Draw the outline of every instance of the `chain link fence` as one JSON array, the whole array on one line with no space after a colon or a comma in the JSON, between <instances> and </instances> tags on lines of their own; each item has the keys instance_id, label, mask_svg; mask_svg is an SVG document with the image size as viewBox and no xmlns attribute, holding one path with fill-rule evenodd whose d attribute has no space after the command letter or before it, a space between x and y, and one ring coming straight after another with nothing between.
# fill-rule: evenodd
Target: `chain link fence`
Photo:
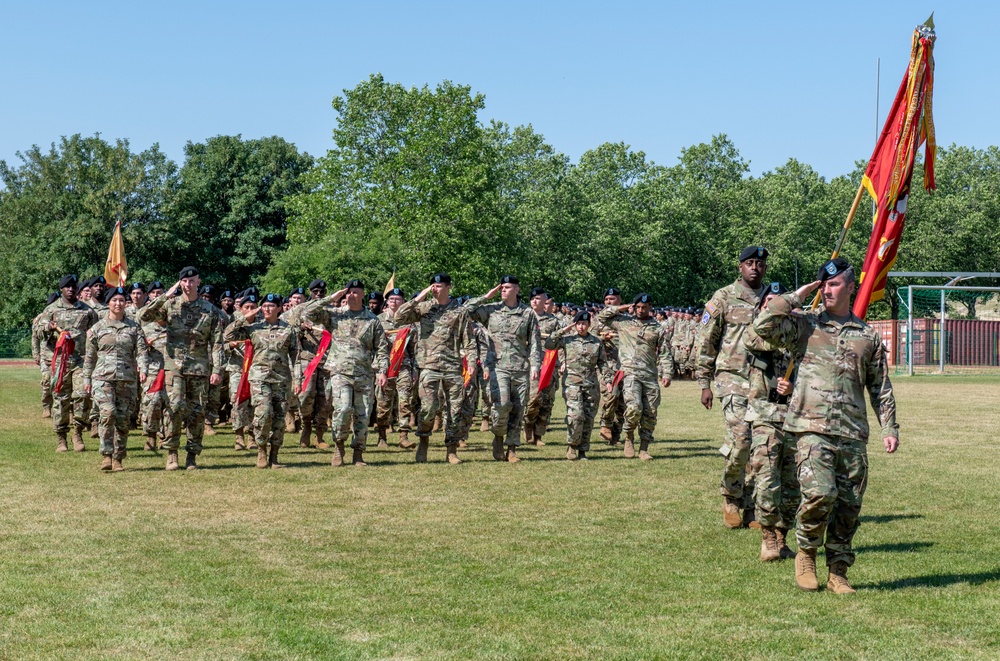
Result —
<instances>
[{"instance_id":1,"label":"chain link fence","mask_svg":"<svg viewBox=\"0 0 1000 661\"><path fill-rule=\"evenodd\" d=\"M0 359L31 359L31 327L24 327L22 328L0 328Z\"/></svg>"}]
</instances>

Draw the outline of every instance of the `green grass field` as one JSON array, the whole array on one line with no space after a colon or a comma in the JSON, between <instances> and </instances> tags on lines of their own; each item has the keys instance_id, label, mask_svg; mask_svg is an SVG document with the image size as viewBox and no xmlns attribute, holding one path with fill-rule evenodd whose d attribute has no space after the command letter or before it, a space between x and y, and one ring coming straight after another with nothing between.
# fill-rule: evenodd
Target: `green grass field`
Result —
<instances>
[{"instance_id":1,"label":"green grass field","mask_svg":"<svg viewBox=\"0 0 1000 661\"><path fill-rule=\"evenodd\" d=\"M485 434L475 434L462 466L447 466L439 435L433 439L430 465L418 466L400 449L368 452L369 468L330 468L328 453L289 446L283 455L291 467L279 472L253 469L255 454L234 452L228 431L208 439L200 471L165 473L163 455L133 449L121 474L100 474L95 440L84 454L56 454L50 423L40 418L36 369L4 366L0 376L0 658L206 658L273 659L330 658L816 658L851 659L1000 658L1000 508L996 434L1000 379L986 377L896 378L902 448L894 457L872 444L870 480L851 578L859 593L852 597L798 592L791 562L761 565L757 532L722 528L719 496L721 412L701 409L695 384L679 382L664 392L653 462L621 459L620 452L596 443L591 462L566 462L561 419L541 449L526 449L518 466L492 462Z\"/></svg>"}]
</instances>

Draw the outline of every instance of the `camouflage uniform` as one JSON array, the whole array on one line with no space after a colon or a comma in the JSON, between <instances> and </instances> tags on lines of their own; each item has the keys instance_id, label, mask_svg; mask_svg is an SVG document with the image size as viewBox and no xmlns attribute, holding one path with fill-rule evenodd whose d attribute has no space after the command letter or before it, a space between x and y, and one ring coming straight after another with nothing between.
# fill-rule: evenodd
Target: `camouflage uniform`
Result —
<instances>
[{"instance_id":1,"label":"camouflage uniform","mask_svg":"<svg viewBox=\"0 0 1000 661\"><path fill-rule=\"evenodd\" d=\"M673 325L673 330L671 336L671 349L679 371L683 372L688 366L691 356L691 348L692 338L694 331L689 321L682 318L671 318Z\"/></svg>"},{"instance_id":2,"label":"camouflage uniform","mask_svg":"<svg viewBox=\"0 0 1000 661\"><path fill-rule=\"evenodd\" d=\"M468 441L481 391L481 385L485 380L485 372L491 372L495 368L496 356L493 343L486 331L478 324L473 323L471 332L475 339L477 347L478 360L473 357L467 357L467 363L472 362L468 366L472 373L468 382L465 386L463 404L461 409L458 439L462 441ZM487 398L487 393L483 393L484 405Z\"/></svg>"},{"instance_id":3,"label":"camouflage uniform","mask_svg":"<svg viewBox=\"0 0 1000 661\"><path fill-rule=\"evenodd\" d=\"M91 386L91 395L99 410L100 454L118 459L126 456L130 419L136 397L138 376L147 372L147 345L141 329L137 323L127 318L117 322L108 316L89 329L84 367L84 386Z\"/></svg>"},{"instance_id":4,"label":"camouflage uniform","mask_svg":"<svg viewBox=\"0 0 1000 661\"><path fill-rule=\"evenodd\" d=\"M50 335L45 332L44 324L40 323L42 316L41 312L32 322L32 358L38 364L41 375L40 383L42 395L42 405L44 410L51 410L53 402L51 364L54 353L55 344Z\"/></svg>"},{"instance_id":5,"label":"camouflage uniform","mask_svg":"<svg viewBox=\"0 0 1000 661\"><path fill-rule=\"evenodd\" d=\"M242 314L237 313L233 322L227 327L224 339L229 342L249 339L253 348L253 356L248 372L254 436L260 448L270 443L272 449L281 447L285 430L284 417L298 343L296 334L286 321L280 320L273 324L261 319L249 324Z\"/></svg>"},{"instance_id":6,"label":"camouflage uniform","mask_svg":"<svg viewBox=\"0 0 1000 661\"><path fill-rule=\"evenodd\" d=\"M496 368L490 372L490 386L492 406L491 430L495 437L505 437L505 446L520 446L520 433L524 412L528 402L531 373L539 373L542 359L540 334L537 317L530 307L521 303L509 308L504 302L486 303L485 295L469 300L465 305L472 318L485 326L494 343L496 354Z\"/></svg>"},{"instance_id":7,"label":"camouflage uniform","mask_svg":"<svg viewBox=\"0 0 1000 661\"><path fill-rule=\"evenodd\" d=\"M416 348L416 363L419 371L418 384L420 403L417 435L424 438L430 437L435 417L440 410L444 412L445 445L458 444L462 407L464 400L464 385L462 371L462 355L479 357L475 338L469 331L469 311L454 299L443 306L432 300L418 302L409 300L396 310L396 323L405 324L415 323L418 333Z\"/></svg>"},{"instance_id":8,"label":"camouflage uniform","mask_svg":"<svg viewBox=\"0 0 1000 661\"><path fill-rule=\"evenodd\" d=\"M186 452L197 456L201 451L210 374L221 376L222 364L222 334L221 319L214 305L199 298L189 302L181 294L172 298L161 296L140 311L139 320L143 325L153 322L166 322L165 363L165 385L168 404L164 411L167 434L163 444L164 449L175 453L179 448L180 433L186 422L188 429Z\"/></svg>"},{"instance_id":9,"label":"camouflage uniform","mask_svg":"<svg viewBox=\"0 0 1000 661\"><path fill-rule=\"evenodd\" d=\"M610 381L602 382L600 386L601 401L600 410L601 417L600 422L601 427L610 431L610 438L606 438L613 446L620 441L620 437L624 422L625 406L622 388L624 382L619 382L609 393L606 387L608 383L613 383L615 376L621 368L619 356L619 341L617 335L608 328L602 327L600 320L596 318L594 328L595 332L599 335L604 346L609 366ZM610 331L612 335L611 339L606 339L602 336Z\"/></svg>"},{"instance_id":10,"label":"camouflage uniform","mask_svg":"<svg viewBox=\"0 0 1000 661\"><path fill-rule=\"evenodd\" d=\"M659 378L673 378L675 369L667 335L661 326L652 317L642 320L627 313L627 306L607 306L597 317L599 325L617 331L620 350L621 368L624 372L623 393L625 408L623 431L628 435L638 428L640 440L645 448L653 439L661 396Z\"/></svg>"},{"instance_id":11,"label":"camouflage uniform","mask_svg":"<svg viewBox=\"0 0 1000 661\"><path fill-rule=\"evenodd\" d=\"M857 529L868 472L867 445L869 430L865 399L869 397L880 424L882 438L897 437L896 408L884 350L879 334L853 314L844 322L833 319L824 311L791 312L803 303L793 292L771 300L755 321L754 328L763 339L788 348L800 358L796 385L792 393L783 429L796 437L796 457L802 500L798 510L796 536L800 549L816 550L825 542L827 566L841 561L850 567L855 560L851 541Z\"/></svg>"},{"instance_id":12,"label":"camouflage uniform","mask_svg":"<svg viewBox=\"0 0 1000 661\"><path fill-rule=\"evenodd\" d=\"M613 376L603 343L591 334L580 336L574 328L567 331L558 329L545 339L544 349L564 351L566 370L562 393L566 403L567 444L586 453L590 448L590 438L600 399L601 382L608 382Z\"/></svg>"},{"instance_id":13,"label":"camouflage uniform","mask_svg":"<svg viewBox=\"0 0 1000 661\"><path fill-rule=\"evenodd\" d=\"M330 376L321 362L314 371L307 387L303 389L303 376L309 364L315 357L319 347L324 329L322 325L313 326L302 316L313 301L307 301L296 306L288 312L287 321L297 333L299 348L298 358L294 367L292 387L297 393L297 405L300 419L304 429L308 427L316 434L317 439L322 437L328 426L331 413L331 403L327 396L327 386Z\"/></svg>"},{"instance_id":14,"label":"camouflage uniform","mask_svg":"<svg viewBox=\"0 0 1000 661\"><path fill-rule=\"evenodd\" d=\"M211 426L218 422L225 380L225 365L223 365L222 380L218 385L209 385L208 396L205 415L205 423ZM220 319L220 328L224 330L233 320L226 312L213 305Z\"/></svg>"},{"instance_id":15,"label":"camouflage uniform","mask_svg":"<svg viewBox=\"0 0 1000 661\"><path fill-rule=\"evenodd\" d=\"M790 355L787 350L762 340L751 325L741 339L748 350L748 407L745 419L751 426L752 441L750 464L755 478L754 499L757 519L761 526L779 528L786 531L793 527L800 496L795 461L795 440L793 435L784 432L782 428L787 410L788 397L777 394L778 379L783 378L789 364Z\"/></svg>"},{"instance_id":16,"label":"camouflage uniform","mask_svg":"<svg viewBox=\"0 0 1000 661\"><path fill-rule=\"evenodd\" d=\"M244 357L244 349L241 344L234 348L225 343L223 352L224 356L224 376L228 381L228 392L231 405L230 420L234 433L241 434L252 430L252 414L250 400L244 400L238 403L236 401L239 391L239 386L242 376ZM232 334L234 321L225 327L223 333L224 337ZM235 319L241 317L242 313L238 311L234 314Z\"/></svg>"},{"instance_id":17,"label":"camouflage uniform","mask_svg":"<svg viewBox=\"0 0 1000 661\"><path fill-rule=\"evenodd\" d=\"M696 379L701 389L712 388L715 396L721 400L726 428L725 441L720 451L726 459L719 491L722 495L735 501L745 509L753 509L753 478L747 469L752 441L750 426L745 420L748 403L748 380L747 351L742 341L745 330L753 321L759 301L758 294L737 281L716 291L706 307L701 322L699 351L697 355Z\"/></svg>"},{"instance_id":18,"label":"camouflage uniform","mask_svg":"<svg viewBox=\"0 0 1000 661\"><path fill-rule=\"evenodd\" d=\"M167 335L165 327L158 323L153 322L142 325L142 332L147 344L147 379L143 385L143 393L141 407L141 416L143 431L147 437L153 437L164 434L163 413L168 404L165 391L165 386L155 392L150 391L158 377L160 371L164 369L164 355Z\"/></svg>"},{"instance_id":19,"label":"camouflage uniform","mask_svg":"<svg viewBox=\"0 0 1000 661\"><path fill-rule=\"evenodd\" d=\"M533 438L540 439L546 433L559 384L559 372L560 364L557 360L551 381L545 390L538 391L537 386L527 405L524 416L525 436L529 441ZM543 343L550 335L561 327L559 320L554 314L544 313L540 315L536 315L541 339Z\"/></svg>"},{"instance_id":20,"label":"camouflage uniform","mask_svg":"<svg viewBox=\"0 0 1000 661\"><path fill-rule=\"evenodd\" d=\"M398 375L388 379L384 387L376 386L376 398L377 404L376 423L379 428L386 429L392 424L393 415L397 415L397 430L401 432L412 432L411 426L413 391L414 351L416 330L411 328L407 336L403 350L403 356ZM378 316L385 333L407 327L397 323L391 310L387 309ZM391 336L387 335L387 342L391 349L396 337L395 333Z\"/></svg>"},{"instance_id":21,"label":"camouflage uniform","mask_svg":"<svg viewBox=\"0 0 1000 661\"><path fill-rule=\"evenodd\" d=\"M54 343L59 339L60 329L68 332L75 345L62 380L60 392L54 392L57 384L53 383L54 410L52 415L54 431L58 434L68 432L71 414L77 428L81 429L87 425L91 408L91 398L84 390L83 367L83 359L86 352L87 332L98 320L96 312L80 300L70 305L61 297L44 309L38 321L42 326L45 337ZM48 330L49 321L54 322L59 329Z\"/></svg>"},{"instance_id":22,"label":"camouflage uniform","mask_svg":"<svg viewBox=\"0 0 1000 661\"><path fill-rule=\"evenodd\" d=\"M304 304L303 319L326 328L332 336L329 348L324 358L324 369L330 375L325 396L334 405L331 421L332 434L338 443L345 442L352 429L352 415L354 437L350 447L359 451L365 451L369 424L369 414L374 388L375 370L384 374L388 367L388 347L384 330L379 319L366 308L355 312L341 306L334 306L332 296Z\"/></svg>"}]
</instances>

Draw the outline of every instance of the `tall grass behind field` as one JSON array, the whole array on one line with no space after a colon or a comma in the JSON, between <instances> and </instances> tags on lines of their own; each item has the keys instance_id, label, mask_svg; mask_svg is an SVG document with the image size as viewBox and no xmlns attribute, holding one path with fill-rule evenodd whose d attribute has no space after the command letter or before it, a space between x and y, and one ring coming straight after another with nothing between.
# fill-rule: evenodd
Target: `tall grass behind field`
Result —
<instances>
[{"instance_id":1,"label":"tall grass behind field","mask_svg":"<svg viewBox=\"0 0 1000 661\"><path fill-rule=\"evenodd\" d=\"M761 565L757 532L725 530L721 523L721 411L701 409L695 384L676 383L664 392L653 462L626 460L594 436L593 461L566 462L561 398L546 447L525 449L517 466L492 462L486 434L475 433L461 466L447 466L439 434L432 439L431 464L419 466L399 447L366 453L369 468L330 468L329 453L299 449L295 438L286 436L286 470L256 470L255 454L233 451L231 431L207 438L200 471L165 473L163 454L140 451L141 439L134 435L124 474L101 474L95 440L84 454L56 454L51 424L39 418L37 370L0 366L0 658L267 658L828 658L1000 658L1000 515L996 435L1000 380L981 377L895 379L903 447L887 457L877 441L870 444L870 479L851 579L859 591L854 597L801 593L794 588L792 563Z\"/></svg>"}]
</instances>

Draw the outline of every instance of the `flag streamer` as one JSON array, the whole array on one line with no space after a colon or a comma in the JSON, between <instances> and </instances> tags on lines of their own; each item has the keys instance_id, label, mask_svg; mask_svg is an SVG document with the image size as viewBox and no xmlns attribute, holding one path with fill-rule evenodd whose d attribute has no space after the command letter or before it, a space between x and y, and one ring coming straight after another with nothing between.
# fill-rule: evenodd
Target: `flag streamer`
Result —
<instances>
[{"instance_id":1,"label":"flag streamer","mask_svg":"<svg viewBox=\"0 0 1000 661\"><path fill-rule=\"evenodd\" d=\"M121 223L119 219L116 223L107 258L104 275L107 284L112 287L126 286L128 271L121 231Z\"/></svg>"}]
</instances>

